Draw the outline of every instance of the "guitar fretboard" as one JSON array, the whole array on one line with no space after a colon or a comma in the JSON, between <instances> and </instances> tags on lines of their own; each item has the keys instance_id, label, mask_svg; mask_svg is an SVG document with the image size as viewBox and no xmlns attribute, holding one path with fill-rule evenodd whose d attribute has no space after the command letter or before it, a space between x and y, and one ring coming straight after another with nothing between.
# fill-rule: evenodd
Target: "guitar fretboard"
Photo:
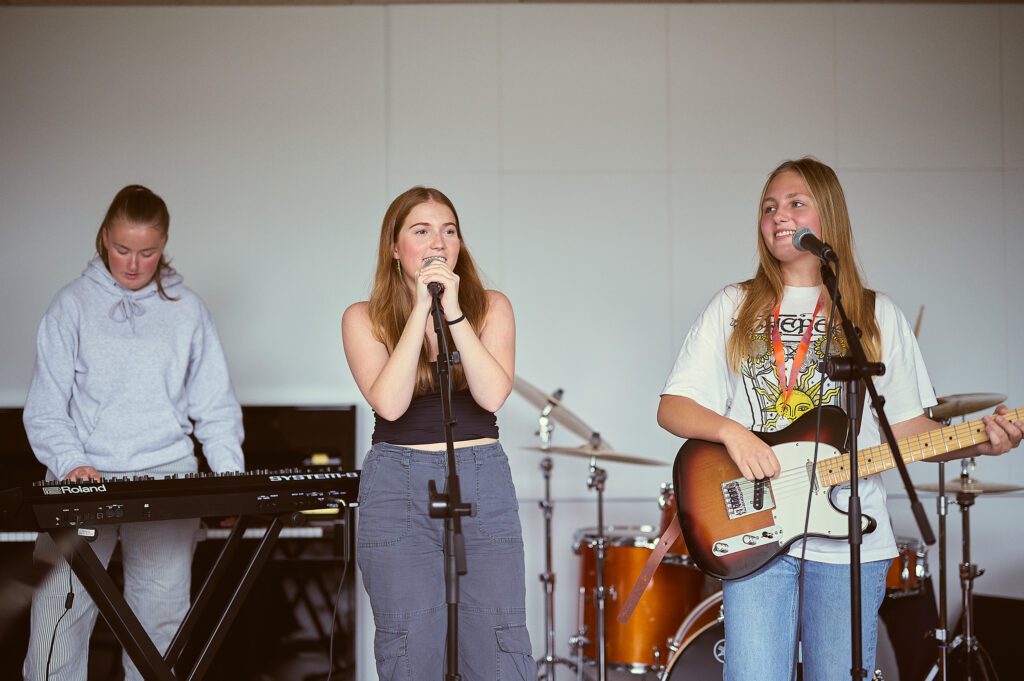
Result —
<instances>
[{"instance_id":1,"label":"guitar fretboard","mask_svg":"<svg viewBox=\"0 0 1024 681\"><path fill-rule=\"evenodd\" d=\"M979 419L972 421L948 426L898 440L897 444L905 464L928 460L945 454L952 453L989 440L983 421ZM887 443L860 450L857 456L858 478L896 468L895 458ZM842 455L819 461L816 468L819 484L829 487L850 481L850 454ZM1019 408L1008 412L1005 416L1010 422L1018 423L1024 416L1024 408Z\"/></svg>"}]
</instances>

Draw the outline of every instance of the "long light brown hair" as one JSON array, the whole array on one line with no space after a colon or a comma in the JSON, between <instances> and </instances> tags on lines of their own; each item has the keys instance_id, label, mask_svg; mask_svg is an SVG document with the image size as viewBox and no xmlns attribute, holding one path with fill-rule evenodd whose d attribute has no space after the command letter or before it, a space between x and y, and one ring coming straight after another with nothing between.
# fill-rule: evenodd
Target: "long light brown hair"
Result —
<instances>
[{"instance_id":1,"label":"long light brown hair","mask_svg":"<svg viewBox=\"0 0 1024 681\"><path fill-rule=\"evenodd\" d=\"M486 293L478 271L464 240L457 212L451 201L437 189L418 186L405 191L393 200L386 212L382 222L374 281L369 301L369 315L374 336L392 353L401 336L414 302L414 296L393 254L400 230L412 209L423 203L436 202L449 208L454 216L460 249L454 271L459 277L459 303L468 323L479 332L486 320L488 306ZM416 396L435 390L435 379L427 346L425 342L420 353L415 392ZM461 365L453 366L452 383L456 389L464 389L467 385ZM445 327L450 350L456 348Z\"/></svg>"},{"instance_id":2,"label":"long light brown hair","mask_svg":"<svg viewBox=\"0 0 1024 681\"><path fill-rule=\"evenodd\" d=\"M754 277L740 284L744 294L727 347L728 364L737 373L743 361L752 354L754 335L764 332L774 305L782 299L784 286L779 262L771 254L761 235L760 225L761 213L769 185L780 173L793 172L799 174L807 185L821 224L821 239L832 246L840 261L839 288L844 307L855 326L861 330L861 340L870 361L879 361L881 354L880 332L875 316L874 293L863 286L861 274L855 258L851 224L843 190L833 169L810 156L797 160L785 161L768 175L758 206L758 244L759 265ZM826 301L831 302L827 291L823 291ZM837 323L835 333L842 333Z\"/></svg>"},{"instance_id":3,"label":"long light brown hair","mask_svg":"<svg viewBox=\"0 0 1024 681\"><path fill-rule=\"evenodd\" d=\"M97 232L96 239L96 251L109 271L109 253L103 239L104 233L109 231L115 222L121 221L133 224L152 227L161 233L165 242L168 238L170 218L168 208L162 198L143 185L128 185L120 190L113 199ZM177 300L164 291L162 276L174 272L165 253L162 254L154 276L160 297L166 300Z\"/></svg>"}]
</instances>

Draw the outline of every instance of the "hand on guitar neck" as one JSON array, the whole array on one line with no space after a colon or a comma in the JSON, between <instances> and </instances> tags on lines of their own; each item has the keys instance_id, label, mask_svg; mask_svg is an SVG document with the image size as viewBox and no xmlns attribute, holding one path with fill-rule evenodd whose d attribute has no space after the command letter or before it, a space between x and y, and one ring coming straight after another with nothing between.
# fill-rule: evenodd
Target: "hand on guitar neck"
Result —
<instances>
[{"instance_id":1,"label":"hand on guitar neck","mask_svg":"<svg viewBox=\"0 0 1024 681\"><path fill-rule=\"evenodd\" d=\"M1024 435L1024 427L1019 420L1013 421L1006 417L1014 413L1001 403L991 415L981 417L980 421L984 426L987 440L947 454L943 454L927 459L934 463L977 456L999 456L1019 446ZM892 431L898 440L923 434L943 427L943 424L922 415L893 425Z\"/></svg>"}]
</instances>

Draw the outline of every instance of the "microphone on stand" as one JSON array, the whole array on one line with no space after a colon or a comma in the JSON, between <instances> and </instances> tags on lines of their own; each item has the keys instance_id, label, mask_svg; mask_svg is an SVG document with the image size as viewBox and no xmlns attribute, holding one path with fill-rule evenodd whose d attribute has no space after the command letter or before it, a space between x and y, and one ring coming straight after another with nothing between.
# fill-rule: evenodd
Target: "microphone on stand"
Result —
<instances>
[{"instance_id":1,"label":"microphone on stand","mask_svg":"<svg viewBox=\"0 0 1024 681\"><path fill-rule=\"evenodd\" d=\"M427 286L428 290L435 299L439 297L444 290L444 286L439 282L430 282ZM437 261L443 262L447 262L446 258L439 256L432 256L423 259L421 267L425 267Z\"/></svg>"},{"instance_id":2,"label":"microphone on stand","mask_svg":"<svg viewBox=\"0 0 1024 681\"><path fill-rule=\"evenodd\" d=\"M814 234L810 228L802 227L795 232L792 239L793 247L800 251L811 253L823 261L830 261L834 263L838 263L838 257L830 245L822 241Z\"/></svg>"}]
</instances>

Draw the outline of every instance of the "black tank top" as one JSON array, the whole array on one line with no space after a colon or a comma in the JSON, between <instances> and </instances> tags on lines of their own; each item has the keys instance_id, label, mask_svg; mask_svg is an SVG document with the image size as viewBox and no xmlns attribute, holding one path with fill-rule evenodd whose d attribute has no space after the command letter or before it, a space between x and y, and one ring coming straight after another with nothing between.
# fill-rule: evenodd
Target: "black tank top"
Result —
<instances>
[{"instance_id":1,"label":"black tank top","mask_svg":"<svg viewBox=\"0 0 1024 681\"><path fill-rule=\"evenodd\" d=\"M437 391L414 397L405 413L394 421L387 421L374 412L375 422L372 443L384 442L399 445L412 445L445 442L442 412L441 393ZM453 429L453 441L460 441L484 438L498 438L498 428L495 415L476 404L468 389L454 392L452 398L452 412L456 419Z\"/></svg>"}]
</instances>

